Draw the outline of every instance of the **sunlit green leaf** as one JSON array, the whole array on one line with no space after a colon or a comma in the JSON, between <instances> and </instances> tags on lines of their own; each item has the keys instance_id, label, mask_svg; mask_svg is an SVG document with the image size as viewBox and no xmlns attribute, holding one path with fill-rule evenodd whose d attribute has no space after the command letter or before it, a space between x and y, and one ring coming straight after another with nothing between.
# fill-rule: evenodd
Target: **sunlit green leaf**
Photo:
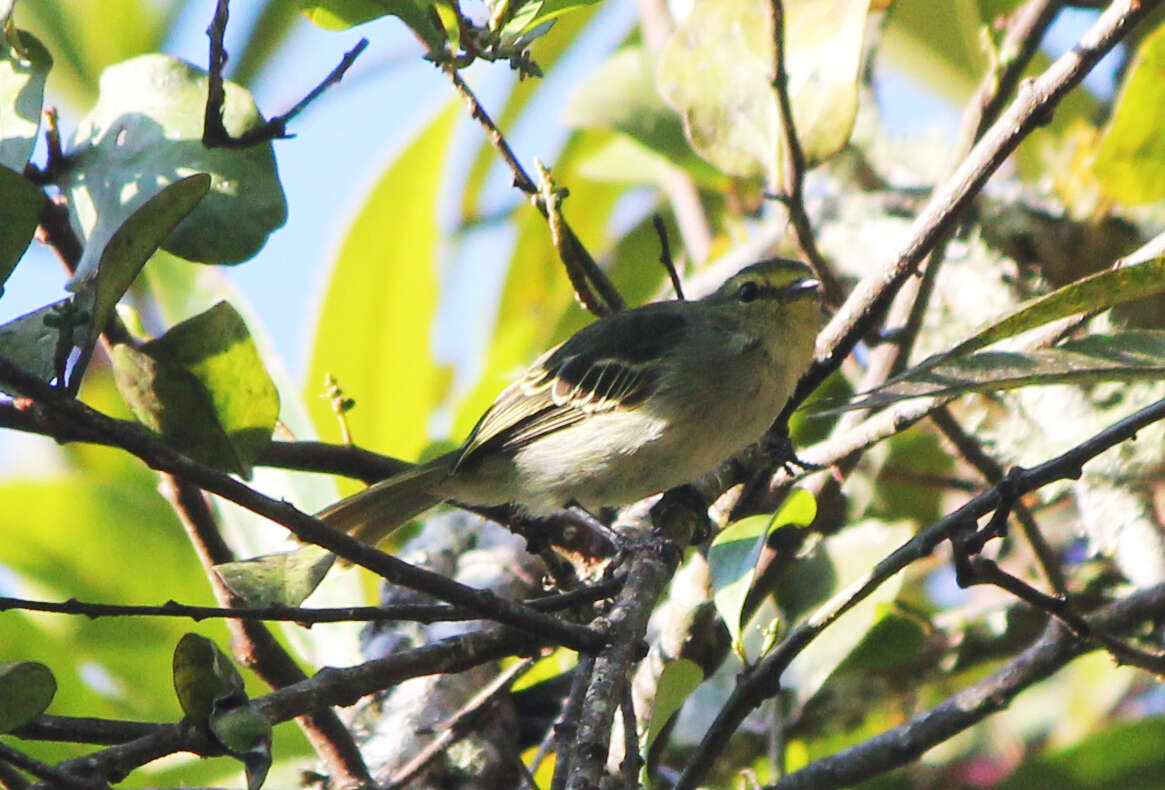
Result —
<instances>
[{"instance_id":1,"label":"sunlit green leaf","mask_svg":"<svg viewBox=\"0 0 1165 790\"><path fill-rule=\"evenodd\" d=\"M225 704L232 705L246 700L242 678L230 659L212 640L195 633L186 633L175 647L172 661L173 685L184 714L197 722L209 724L211 715Z\"/></svg>"},{"instance_id":2,"label":"sunlit green leaf","mask_svg":"<svg viewBox=\"0 0 1165 790\"><path fill-rule=\"evenodd\" d=\"M1159 131L1165 124L1165 27L1161 27L1142 42L1126 77L1110 120L1102 135L1092 169L1103 189L1114 200L1129 204L1151 203L1165 197L1165 140Z\"/></svg>"},{"instance_id":3,"label":"sunlit green leaf","mask_svg":"<svg viewBox=\"0 0 1165 790\"><path fill-rule=\"evenodd\" d=\"M63 176L72 222L87 245L79 267L82 276L86 276L109 237L125 218L164 186L193 173L208 173L213 178L209 194L166 240L162 248L191 261L231 264L247 260L259 251L272 231L282 226L286 218L286 205L270 142L241 149L204 147L201 141L208 83L204 71L175 58L159 54L142 56L109 68L102 75L100 96L96 106L79 124L69 151L71 166ZM233 83L225 82L224 124L228 132L236 136L264 122L248 92Z\"/></svg>"},{"instance_id":4,"label":"sunlit green leaf","mask_svg":"<svg viewBox=\"0 0 1165 790\"><path fill-rule=\"evenodd\" d=\"M18 173L0 164L0 295L3 295L3 285L23 255L34 234L45 199L42 192Z\"/></svg>"},{"instance_id":5,"label":"sunlit green leaf","mask_svg":"<svg viewBox=\"0 0 1165 790\"><path fill-rule=\"evenodd\" d=\"M15 49L0 37L0 166L19 172L29 160L35 145L40 122L45 81L52 64L52 58L41 42L29 33L21 31L19 38L21 52Z\"/></svg>"},{"instance_id":6,"label":"sunlit green leaf","mask_svg":"<svg viewBox=\"0 0 1165 790\"><path fill-rule=\"evenodd\" d=\"M268 445L279 414L279 395L243 319L229 303L221 302L208 310L173 327L162 337L145 345L143 349L151 353L157 351L192 373L208 394L218 423L229 440L244 477L249 475L252 460Z\"/></svg>"},{"instance_id":7,"label":"sunlit green leaf","mask_svg":"<svg viewBox=\"0 0 1165 790\"><path fill-rule=\"evenodd\" d=\"M810 525L816 514L816 501L807 489L798 488L793 490L774 516L764 515L752 516L733 523L717 534L709 550L708 557L709 569L715 604L728 629L734 645L740 645L743 607L753 581L756 562L768 536L778 527L788 524Z\"/></svg>"},{"instance_id":8,"label":"sunlit green leaf","mask_svg":"<svg viewBox=\"0 0 1165 790\"><path fill-rule=\"evenodd\" d=\"M322 393L326 373L334 376L356 407L346 415L355 440L366 448L414 459L428 442L428 419L442 398L449 374L433 361L431 335L438 303L437 268L441 232L437 216L440 181L461 106L452 102L392 160L364 200L338 248L315 331L306 390L309 409L323 438L339 438L336 419Z\"/></svg>"},{"instance_id":9,"label":"sunlit green leaf","mask_svg":"<svg viewBox=\"0 0 1165 790\"><path fill-rule=\"evenodd\" d=\"M773 192L783 189L783 142L776 91L772 87L774 56L769 4L759 0L703 0L676 29L662 54L659 67L660 93L683 117L689 141L707 160L727 174L747 178L761 178ZM808 164L820 162L841 148L849 138L857 108L859 68L870 0L796 0L785 3L785 59L789 97L798 138Z\"/></svg>"},{"instance_id":10,"label":"sunlit green leaf","mask_svg":"<svg viewBox=\"0 0 1165 790\"><path fill-rule=\"evenodd\" d=\"M529 0L520 7L500 33L504 41L516 39L559 17L589 5L595 4L599 0Z\"/></svg>"},{"instance_id":11,"label":"sunlit green leaf","mask_svg":"<svg viewBox=\"0 0 1165 790\"><path fill-rule=\"evenodd\" d=\"M44 711L52 700L57 690L56 681L50 669L41 663L29 661L0 662L0 733L7 733L27 723Z\"/></svg>"},{"instance_id":12,"label":"sunlit green leaf","mask_svg":"<svg viewBox=\"0 0 1165 790\"><path fill-rule=\"evenodd\" d=\"M397 16L425 41L431 51L441 50L445 43L445 33L428 17L428 10L435 5L434 0L297 0L302 11L314 24L326 29L343 30L388 15Z\"/></svg>"},{"instance_id":13,"label":"sunlit green leaf","mask_svg":"<svg viewBox=\"0 0 1165 790\"><path fill-rule=\"evenodd\" d=\"M204 462L249 478L252 460L268 444L279 410L278 394L239 315L225 302L172 328L162 337L136 348L121 343L113 349L114 370L119 389L140 421L166 438L174 447Z\"/></svg>"}]
</instances>

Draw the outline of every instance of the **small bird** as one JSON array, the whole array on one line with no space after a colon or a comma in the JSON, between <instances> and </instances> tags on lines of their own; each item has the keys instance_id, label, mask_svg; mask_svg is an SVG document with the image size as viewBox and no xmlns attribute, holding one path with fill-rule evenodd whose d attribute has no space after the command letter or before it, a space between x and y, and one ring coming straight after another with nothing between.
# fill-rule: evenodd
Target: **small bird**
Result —
<instances>
[{"instance_id":1,"label":"small bird","mask_svg":"<svg viewBox=\"0 0 1165 790\"><path fill-rule=\"evenodd\" d=\"M778 415L813 358L815 338L824 321L821 286L804 263L771 258L744 268L703 299L653 303L607 315L548 351L497 397L460 448L374 485L317 513L325 523L372 545L415 516L443 501L480 506L515 504L532 516L548 515L570 504L595 512L603 506L622 506L697 478L762 436Z\"/></svg>"}]
</instances>

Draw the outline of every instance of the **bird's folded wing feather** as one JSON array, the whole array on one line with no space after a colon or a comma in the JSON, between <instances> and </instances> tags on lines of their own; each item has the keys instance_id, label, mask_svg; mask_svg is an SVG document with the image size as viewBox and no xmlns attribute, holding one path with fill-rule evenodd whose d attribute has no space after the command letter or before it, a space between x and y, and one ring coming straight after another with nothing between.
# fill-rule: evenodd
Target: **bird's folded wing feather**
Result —
<instances>
[{"instance_id":1,"label":"bird's folded wing feather","mask_svg":"<svg viewBox=\"0 0 1165 790\"><path fill-rule=\"evenodd\" d=\"M561 345L547 352L519 379L502 392L475 427L456 465L468 464L486 448L513 452L548 434L576 424L591 415L634 406L646 399L657 385L658 369L649 363L674 345L686 319L678 303L664 303L613 315L587 327Z\"/></svg>"}]
</instances>

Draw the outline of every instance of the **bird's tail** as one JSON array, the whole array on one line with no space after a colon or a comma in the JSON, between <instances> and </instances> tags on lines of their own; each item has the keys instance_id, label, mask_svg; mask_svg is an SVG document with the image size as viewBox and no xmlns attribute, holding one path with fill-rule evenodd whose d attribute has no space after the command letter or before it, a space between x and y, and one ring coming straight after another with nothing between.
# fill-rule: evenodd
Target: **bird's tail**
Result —
<instances>
[{"instance_id":1,"label":"bird's tail","mask_svg":"<svg viewBox=\"0 0 1165 790\"><path fill-rule=\"evenodd\" d=\"M328 526L350 533L359 540L374 545L415 516L446 498L442 484L452 469L456 455L449 454L396 475L336 503L316 514ZM334 555L317 545L304 545L292 551L265 555L214 566L216 572L230 590L250 606L265 606L275 604L298 606L319 584L336 559Z\"/></svg>"},{"instance_id":2,"label":"bird's tail","mask_svg":"<svg viewBox=\"0 0 1165 790\"><path fill-rule=\"evenodd\" d=\"M324 509L315 515L330 527L347 532L363 542L374 545L414 517L445 499L441 483L448 477L456 456L449 453L375 484Z\"/></svg>"}]
</instances>

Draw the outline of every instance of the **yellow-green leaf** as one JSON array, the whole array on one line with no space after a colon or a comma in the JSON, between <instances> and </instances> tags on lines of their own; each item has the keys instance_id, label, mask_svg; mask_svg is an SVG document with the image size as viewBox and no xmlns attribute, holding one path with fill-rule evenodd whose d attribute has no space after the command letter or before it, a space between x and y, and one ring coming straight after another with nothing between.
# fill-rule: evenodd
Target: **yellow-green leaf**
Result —
<instances>
[{"instance_id":1,"label":"yellow-green leaf","mask_svg":"<svg viewBox=\"0 0 1165 790\"><path fill-rule=\"evenodd\" d=\"M431 338L438 302L437 267L441 236L438 220L438 200L441 180L453 131L463 108L453 101L391 160L364 200L338 248L317 323L306 388L306 401L322 438L339 439L337 421L323 394L325 374L332 374L356 405L346 416L355 441L369 449L414 459L429 441L428 419L443 397L448 373L432 359Z\"/></svg>"},{"instance_id":2,"label":"yellow-green leaf","mask_svg":"<svg viewBox=\"0 0 1165 790\"><path fill-rule=\"evenodd\" d=\"M1111 118L1101 137L1092 169L1105 193L1115 200L1128 204L1150 203L1165 197L1165 137L1159 132L1165 124L1165 27L1161 27L1142 42L1126 77Z\"/></svg>"}]
</instances>

